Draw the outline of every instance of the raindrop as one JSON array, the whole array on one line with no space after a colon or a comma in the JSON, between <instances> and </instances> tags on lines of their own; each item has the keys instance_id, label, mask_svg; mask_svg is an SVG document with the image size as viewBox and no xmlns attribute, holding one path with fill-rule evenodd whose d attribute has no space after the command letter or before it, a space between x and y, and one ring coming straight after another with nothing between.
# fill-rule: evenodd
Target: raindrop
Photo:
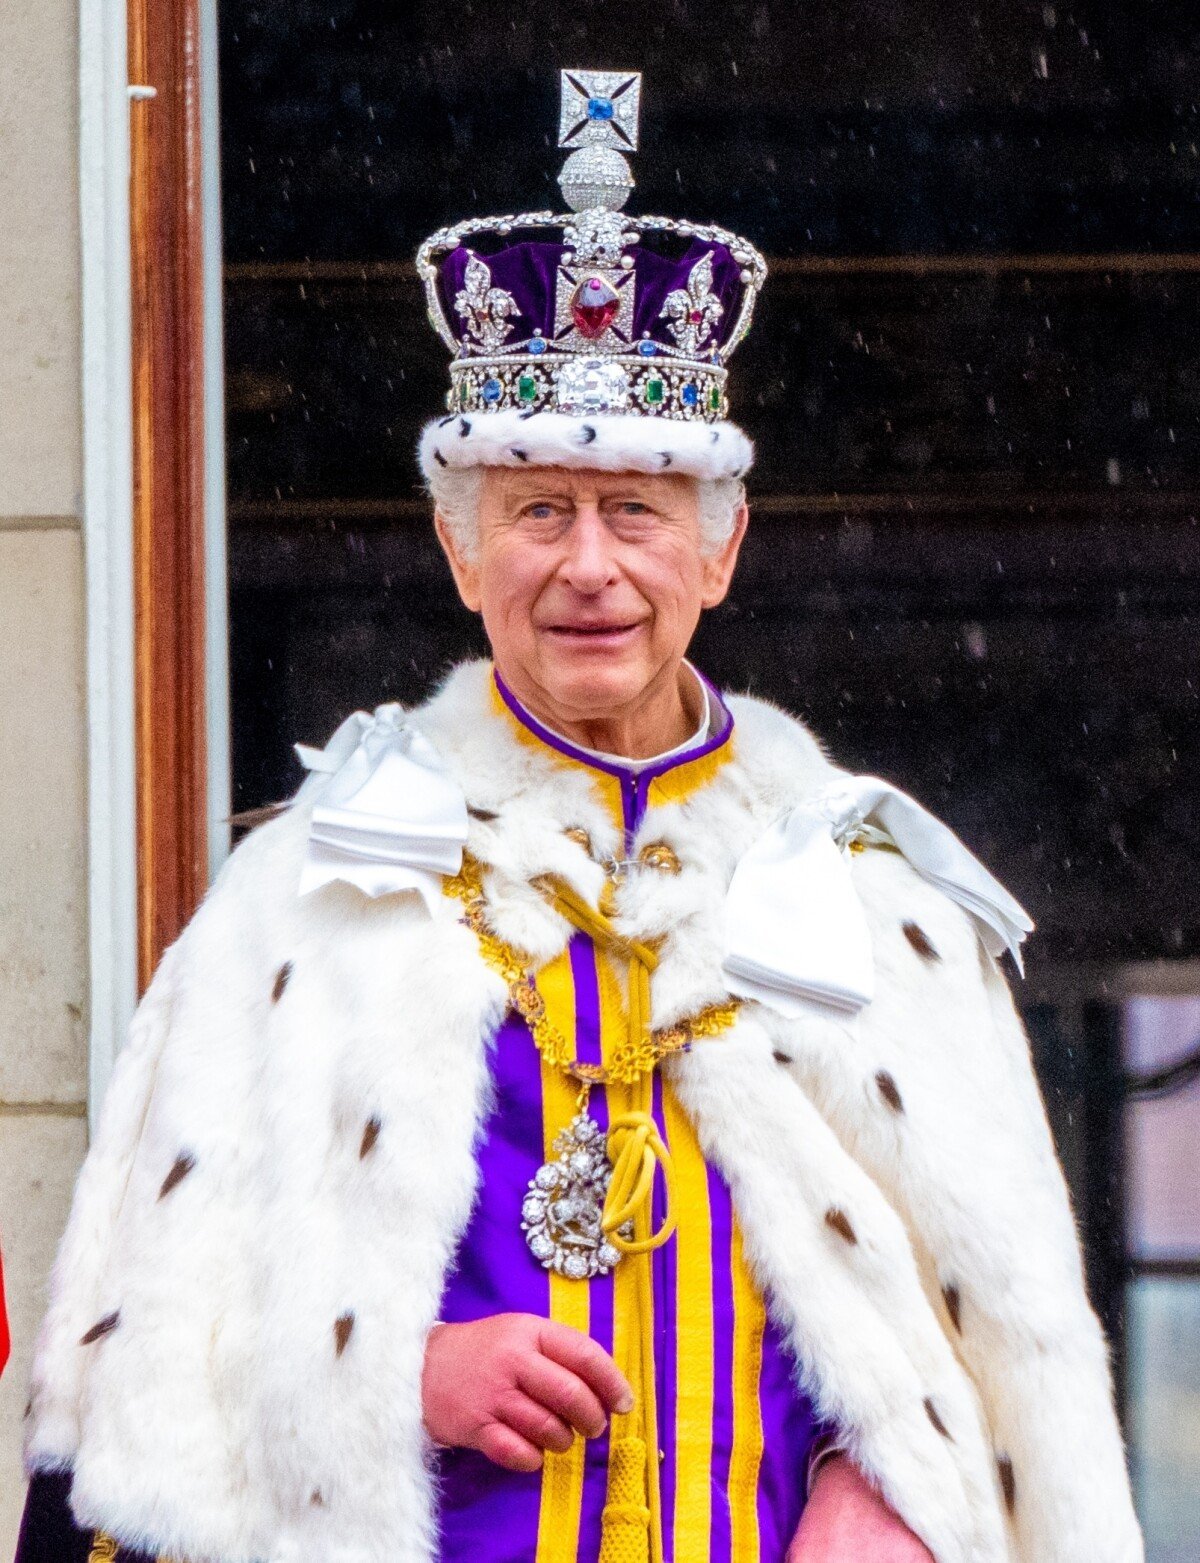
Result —
<instances>
[{"instance_id":1,"label":"raindrop","mask_svg":"<svg viewBox=\"0 0 1200 1563\"><path fill-rule=\"evenodd\" d=\"M987 658L987 639L984 627L978 623L968 623L963 625L963 641L968 654L973 660L981 661Z\"/></svg>"}]
</instances>

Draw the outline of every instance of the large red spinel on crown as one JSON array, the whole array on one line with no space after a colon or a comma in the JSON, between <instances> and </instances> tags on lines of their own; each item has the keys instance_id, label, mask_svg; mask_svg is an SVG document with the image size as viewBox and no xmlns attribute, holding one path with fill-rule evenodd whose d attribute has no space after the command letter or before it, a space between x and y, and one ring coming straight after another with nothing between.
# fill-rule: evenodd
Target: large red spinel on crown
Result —
<instances>
[{"instance_id":1,"label":"large red spinel on crown","mask_svg":"<svg viewBox=\"0 0 1200 1563\"><path fill-rule=\"evenodd\" d=\"M614 323L620 308L620 297L616 290L600 276L591 276L584 279L575 290L571 298L570 307L572 319L580 334L590 340L598 339Z\"/></svg>"}]
</instances>

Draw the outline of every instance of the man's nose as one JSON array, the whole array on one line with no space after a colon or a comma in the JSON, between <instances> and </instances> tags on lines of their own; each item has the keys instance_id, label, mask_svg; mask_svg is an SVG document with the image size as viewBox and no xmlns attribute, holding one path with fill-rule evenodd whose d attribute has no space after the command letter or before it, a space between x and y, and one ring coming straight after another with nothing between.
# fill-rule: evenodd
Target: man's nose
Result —
<instances>
[{"instance_id":1,"label":"man's nose","mask_svg":"<svg viewBox=\"0 0 1200 1563\"><path fill-rule=\"evenodd\" d=\"M581 504L576 510L566 537L566 549L560 569L561 578L576 590L593 595L616 580L617 572L613 538L597 505Z\"/></svg>"}]
</instances>

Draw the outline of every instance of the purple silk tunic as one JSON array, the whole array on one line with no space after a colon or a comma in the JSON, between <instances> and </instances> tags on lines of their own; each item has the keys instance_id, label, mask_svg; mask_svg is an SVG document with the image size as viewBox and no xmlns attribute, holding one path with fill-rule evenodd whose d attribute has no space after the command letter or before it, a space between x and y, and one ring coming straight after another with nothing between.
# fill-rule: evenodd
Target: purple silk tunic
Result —
<instances>
[{"instance_id":1,"label":"purple silk tunic","mask_svg":"<svg viewBox=\"0 0 1200 1563\"><path fill-rule=\"evenodd\" d=\"M795 1385L793 1363L777 1328L767 1319L751 1350L735 1366L734 1217L728 1188L714 1168L707 1167L707 1229L711 1255L710 1311L712 1354L710 1466L710 1531L706 1556L676 1554L674 1543L677 1441L677 1253L688 1211L680 1207L680 1231L651 1254L665 1563L782 1563L805 1502L808 1461L818 1434L812 1407ZM492 1054L494 1102L478 1154L481 1191L447 1284L441 1318L459 1323L501 1312L550 1313L550 1277L530 1253L520 1226L521 1204L529 1181L543 1160L543 1082L539 1055L525 1022L511 1013L495 1038ZM537 1556L542 1474L511 1474L471 1450L450 1450L441 1453L441 1563L530 1563ZM655 776L719 750L730 742L732 718L712 690L717 731L686 750L634 773L588 756L539 726L497 680L499 691L514 719L566 758L592 767L619 781L627 844L643 821ZM585 1062L601 1062L597 952L588 936L577 933L569 948L575 999L576 1055ZM586 1443L577 1563L597 1563L609 1452L607 1433ZM738 1394L745 1396L748 1382L761 1428L761 1457L739 1469L742 1508L749 1502L757 1523L737 1531L730 1498ZM590 1287L589 1333L607 1351L613 1350L614 1276L574 1284ZM669 1147L661 1076L654 1081L654 1116ZM589 1110L603 1129L607 1127L605 1089L593 1088ZM657 1179L654 1224L662 1220L662 1187Z\"/></svg>"}]
</instances>

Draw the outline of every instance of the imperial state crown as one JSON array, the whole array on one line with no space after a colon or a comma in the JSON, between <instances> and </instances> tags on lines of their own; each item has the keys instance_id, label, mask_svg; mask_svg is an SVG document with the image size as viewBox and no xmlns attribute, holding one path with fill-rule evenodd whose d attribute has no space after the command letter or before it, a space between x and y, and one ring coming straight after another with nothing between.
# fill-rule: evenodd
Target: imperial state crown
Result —
<instances>
[{"instance_id":1,"label":"imperial state crown","mask_svg":"<svg viewBox=\"0 0 1200 1563\"><path fill-rule=\"evenodd\" d=\"M418 249L417 268L426 292L430 321L452 354L446 417L427 426L421 444L422 468L527 462L689 472L701 476L742 476L753 458L752 444L727 418L727 362L748 331L767 265L753 244L719 227L666 217L626 215L622 210L634 183L626 156L638 148L641 75L635 72L563 70L558 142L570 152L558 180L570 212L537 211L458 222L431 235Z\"/></svg>"}]
</instances>

